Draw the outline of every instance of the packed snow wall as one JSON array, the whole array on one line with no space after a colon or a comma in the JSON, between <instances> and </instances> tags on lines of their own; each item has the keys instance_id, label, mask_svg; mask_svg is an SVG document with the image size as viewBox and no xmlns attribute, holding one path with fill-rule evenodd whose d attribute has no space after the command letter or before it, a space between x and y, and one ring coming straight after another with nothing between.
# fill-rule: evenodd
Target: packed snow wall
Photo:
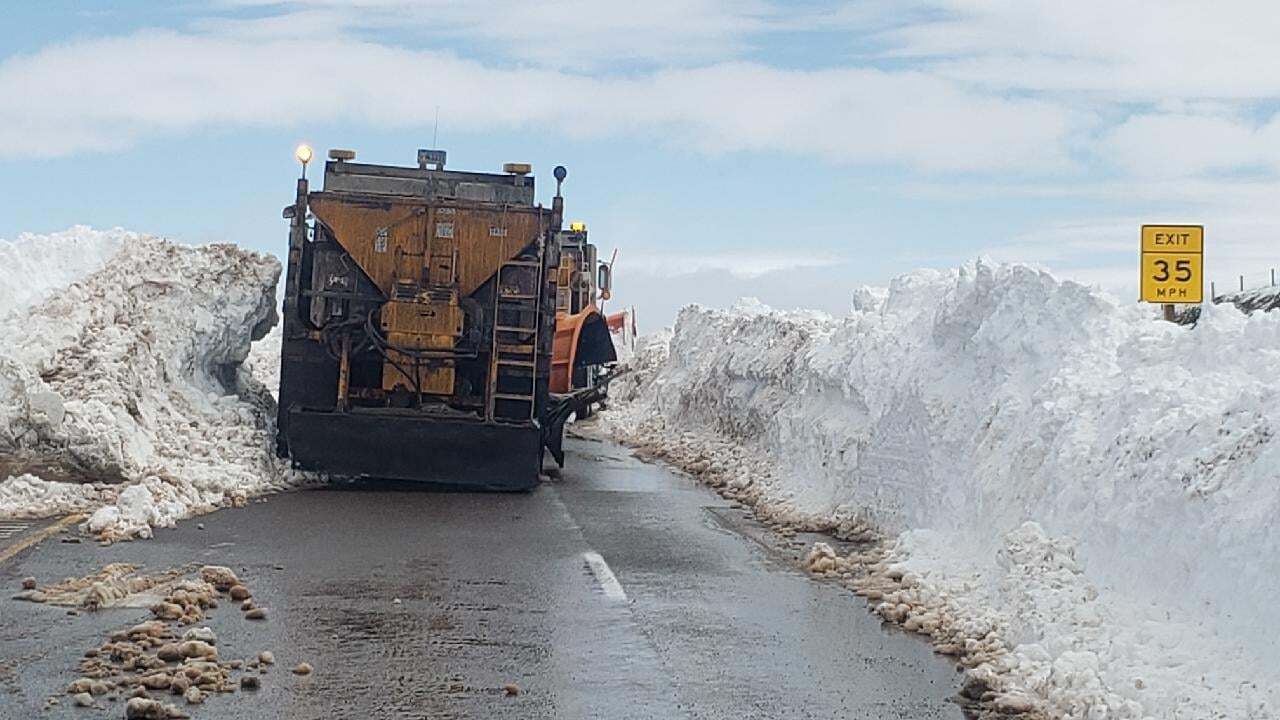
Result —
<instances>
[{"instance_id":1,"label":"packed snow wall","mask_svg":"<svg viewBox=\"0 0 1280 720\"><path fill-rule=\"evenodd\" d=\"M68 510L95 510L89 528L112 537L148 533L151 526L241 500L285 482L270 450L269 427L275 407L266 389L240 368L254 340L264 336L276 322L274 292L280 269L278 260L229 245L186 246L132 233L75 228L51 236L27 236L0 248L22 271L22 276L6 275L0 283L0 353L0 512L35 515Z\"/></svg>"},{"instance_id":2,"label":"packed snow wall","mask_svg":"<svg viewBox=\"0 0 1280 720\"><path fill-rule=\"evenodd\" d=\"M0 240L0 306L0 317L37 303L54 290L67 286L101 267L126 241L136 238L137 234L118 229L107 231L94 231L84 226L75 226L65 231L44 235L24 233L14 242Z\"/></svg>"},{"instance_id":3,"label":"packed snow wall","mask_svg":"<svg viewBox=\"0 0 1280 720\"><path fill-rule=\"evenodd\" d=\"M1068 543L1044 556L1060 554L1073 577L1077 558L1086 578L1126 606L1171 609L1266 666L1280 668L1280 522L1280 442L1280 313L1243 314L1231 305L1209 306L1193 328L1162 322L1151 306L1121 305L1096 291L1026 267L978 263L953 272L918 272L896 279L886 292L858 291L849 317L774 311L749 301L727 311L690 307L681 312L669 341L641 344L631 376L618 380L612 422L653 435L711 432L768 455L775 467L771 499L807 513L862 516L890 534L904 533L899 548L925 557L916 570L976 571L964 584L989 605L1036 610L1046 617L1014 622L1021 642L1054 648L1042 665L1047 676L1067 649L1092 651L1093 674L1113 683L1124 673L1144 673L1142 628L1114 629L1083 641L1080 628L1098 621L1082 619L1071 635L1046 638L1053 602L1019 600L1036 592L1023 581L1014 589L1006 581L1027 544L1056 548L1052 541L1029 542L1027 520ZM1161 648L1170 664L1221 661L1250 671L1248 656L1216 657L1208 650ZM1180 666L1162 690L1179 691L1178 674L1194 685L1199 666Z\"/></svg>"}]
</instances>

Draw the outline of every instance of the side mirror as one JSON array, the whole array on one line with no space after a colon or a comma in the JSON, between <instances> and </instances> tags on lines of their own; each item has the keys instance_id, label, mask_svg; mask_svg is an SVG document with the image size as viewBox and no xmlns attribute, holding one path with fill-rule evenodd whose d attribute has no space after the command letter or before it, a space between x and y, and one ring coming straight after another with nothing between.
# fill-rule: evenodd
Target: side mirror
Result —
<instances>
[{"instance_id":1,"label":"side mirror","mask_svg":"<svg viewBox=\"0 0 1280 720\"><path fill-rule=\"evenodd\" d=\"M599 265L597 273L597 285L599 290L604 293L611 292L611 278L612 274L610 265L603 263Z\"/></svg>"}]
</instances>

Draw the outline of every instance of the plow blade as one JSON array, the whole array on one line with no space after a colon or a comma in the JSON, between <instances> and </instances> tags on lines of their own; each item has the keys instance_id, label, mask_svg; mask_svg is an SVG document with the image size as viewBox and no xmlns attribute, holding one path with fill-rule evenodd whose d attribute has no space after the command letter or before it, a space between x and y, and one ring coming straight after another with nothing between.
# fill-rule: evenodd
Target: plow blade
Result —
<instances>
[{"instance_id":1,"label":"plow blade","mask_svg":"<svg viewBox=\"0 0 1280 720\"><path fill-rule=\"evenodd\" d=\"M534 425L509 425L423 416L418 412L381 409L377 411L326 412L294 408L289 411L287 437L289 454L295 468L335 475L414 481L478 489L515 491L531 489L538 483L542 457L542 431Z\"/></svg>"}]
</instances>

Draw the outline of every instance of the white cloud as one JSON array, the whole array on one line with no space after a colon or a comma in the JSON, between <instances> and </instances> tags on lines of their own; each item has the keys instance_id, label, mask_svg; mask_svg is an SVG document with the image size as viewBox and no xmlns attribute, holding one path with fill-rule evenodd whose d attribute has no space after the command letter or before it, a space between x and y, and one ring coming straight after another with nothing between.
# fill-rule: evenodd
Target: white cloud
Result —
<instances>
[{"instance_id":1,"label":"white cloud","mask_svg":"<svg viewBox=\"0 0 1280 720\"><path fill-rule=\"evenodd\" d=\"M809 252L802 254L743 249L732 251L705 253L623 253L620 259L619 271L669 277L688 275L708 271L723 271L738 279L758 278L769 273L806 268L819 268L835 266L846 261L842 258L828 254Z\"/></svg>"},{"instance_id":2,"label":"white cloud","mask_svg":"<svg viewBox=\"0 0 1280 720\"><path fill-rule=\"evenodd\" d=\"M378 127L429 126L439 105L455 123L477 132L534 125L580 135L662 136L675 144L708 153L749 150L785 151L840 162L899 164L929 171L1063 167L1063 138L1071 126L1071 114L1044 102L974 93L953 82L912 71L891 72L869 69L798 71L740 62L659 71L621 79L543 69L500 69L445 53L410 50L344 38L295 40L149 30L124 37L87 40L49 47L33 55L9 58L0 65L0 140L10 153L51 156L96 149L119 149L155 133L179 133L216 125L274 125L345 121Z\"/></svg>"},{"instance_id":3,"label":"white cloud","mask_svg":"<svg viewBox=\"0 0 1280 720\"><path fill-rule=\"evenodd\" d=\"M1280 15L1270 0L1132 2L1109 0L1055 1L924 0L912 6L930 9L938 19L895 26L878 36L890 47L884 54L933 75L998 92L1019 92L1079 111L1092 111L1101 120L1089 131L1072 138L1072 151L1095 168L1116 169L1135 177L1191 178L1244 170L1275 174L1280 168L1280 116L1271 114L1280 92L1280 42Z\"/></svg>"},{"instance_id":4,"label":"white cloud","mask_svg":"<svg viewBox=\"0 0 1280 720\"><path fill-rule=\"evenodd\" d=\"M1273 173L1280 165L1280 118L1274 117L1264 124L1256 124L1248 119L1224 114L1187 114L1167 112L1132 116L1109 133L1103 146L1107 156L1120 165L1129 174L1140 177L1184 177L1240 168L1252 168Z\"/></svg>"},{"instance_id":5,"label":"white cloud","mask_svg":"<svg viewBox=\"0 0 1280 720\"><path fill-rule=\"evenodd\" d=\"M1009 242L989 247L983 252L998 261L1038 263L1051 267L1059 267L1095 260L1101 255L1111 255L1128 251L1135 252L1138 230L1143 223L1142 219L1124 218L1056 224L1021 234Z\"/></svg>"},{"instance_id":6,"label":"white cloud","mask_svg":"<svg viewBox=\"0 0 1280 720\"><path fill-rule=\"evenodd\" d=\"M427 41L452 38L481 45L489 54L549 67L582 69L638 59L664 66L725 61L767 44L771 33L817 31L842 31L849 38L848 51L866 58L878 53L935 74L1003 89L1098 92L1130 99L1213 97L1249 99L1277 95L1280 79L1272 70L1280 57L1274 38L1280 35L1280 17L1269 0L1167 0L1157 3L1116 0L864 0L860 2L788 3L777 0L653 0L643 3L608 0L472 0L222 0L223 7L262 7L272 12L249 20L214 19L205 23L243 33L252 29L294 37L292 18L312 27L322 17L332 32L405 30ZM856 46L856 41L869 35L880 45Z\"/></svg>"},{"instance_id":7,"label":"white cloud","mask_svg":"<svg viewBox=\"0 0 1280 720\"><path fill-rule=\"evenodd\" d=\"M463 40L493 54L544 67L581 70L619 62L649 62L665 66L716 61L736 56L747 48L747 36L783 21L781 10L759 0L649 0L643 3L600 0L476 0L469 2L431 0L230 0L222 4L231 7L267 7L278 12L250 19L210 18L198 26L238 34L297 38L297 27L326 28L330 33L408 31L420 41Z\"/></svg>"},{"instance_id":8,"label":"white cloud","mask_svg":"<svg viewBox=\"0 0 1280 720\"><path fill-rule=\"evenodd\" d=\"M1068 3L1051 0L936 0L917 4L942 13L945 19L897 28L885 34L895 56L930 60L930 65L943 75L1002 88L1020 88L1038 91L1080 91L1100 93L1114 99L1147 100L1188 97L1250 99L1280 95L1280 76L1273 70L1280 62L1280 16L1271 0L1226 0L1208 3L1197 0L1166 0L1159 3L1118 0L1078 0Z\"/></svg>"},{"instance_id":9,"label":"white cloud","mask_svg":"<svg viewBox=\"0 0 1280 720\"><path fill-rule=\"evenodd\" d=\"M1260 2L1172 2L927 0L794 7L767 0L658 0L643 4L585 0L476 0L220 0L187 31L157 31L57 45L0 63L0 139L16 154L57 155L91 149L119 150L155 133L180 133L215 124L281 125L342 120L379 127L428 126L440 104L453 122L480 132L531 125L576 136L642 136L700 152L781 151L843 164L895 165L928 172L1014 172L1020 177L1071 176L1109 169L1136 177L1188 178L1238 170L1280 171L1280 121L1256 117L1253 101L1280 96L1279 15ZM740 59L782 31L789 42L814 30L845 32L863 62L813 70L783 69ZM466 49L467 58L437 49L446 45ZM889 58L892 71L874 63Z\"/></svg>"}]
</instances>

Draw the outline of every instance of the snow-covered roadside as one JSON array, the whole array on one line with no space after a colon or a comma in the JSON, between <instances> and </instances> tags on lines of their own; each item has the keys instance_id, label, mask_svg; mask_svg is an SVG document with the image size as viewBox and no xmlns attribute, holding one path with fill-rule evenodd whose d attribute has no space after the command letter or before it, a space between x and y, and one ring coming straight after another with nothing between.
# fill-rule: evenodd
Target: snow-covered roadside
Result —
<instances>
[{"instance_id":1,"label":"snow-covered roadside","mask_svg":"<svg viewBox=\"0 0 1280 720\"><path fill-rule=\"evenodd\" d=\"M1230 302L1243 311L1247 313L1259 311L1269 311L1280 309L1280 286L1266 286L1229 294L1218 298L1218 303Z\"/></svg>"},{"instance_id":2,"label":"snow-covered roadside","mask_svg":"<svg viewBox=\"0 0 1280 720\"><path fill-rule=\"evenodd\" d=\"M1280 418L1280 314L1243 315L1231 306L1209 306L1194 329L1159 322L1148 307L1118 304L1095 291L1025 267L978 264L951 273L919 272L897 279L886 292L859 291L849 317L777 312L752 303L726 311L686 308L669 340L641 344L629 376L618 379L605 421L626 441L681 465L774 520L859 535L868 524L885 533L884 556L874 552L837 565L886 618L929 634L1015 709L1030 705L1064 718L1274 717L1280 705L1280 529L1280 446L1272 440Z\"/></svg>"},{"instance_id":3,"label":"snow-covered roadside","mask_svg":"<svg viewBox=\"0 0 1280 720\"><path fill-rule=\"evenodd\" d=\"M15 299L0 310L0 479L0 513L38 515L70 511L92 511L87 528L109 539L149 535L151 529L296 482L275 460L269 440L275 405L268 391L249 373L238 370L256 340L276 323L274 292L280 269L278 260L229 245L190 247L122 231L101 232L81 227L48 236L27 236L3 248L29 276L0 278L0 297Z\"/></svg>"}]
</instances>

